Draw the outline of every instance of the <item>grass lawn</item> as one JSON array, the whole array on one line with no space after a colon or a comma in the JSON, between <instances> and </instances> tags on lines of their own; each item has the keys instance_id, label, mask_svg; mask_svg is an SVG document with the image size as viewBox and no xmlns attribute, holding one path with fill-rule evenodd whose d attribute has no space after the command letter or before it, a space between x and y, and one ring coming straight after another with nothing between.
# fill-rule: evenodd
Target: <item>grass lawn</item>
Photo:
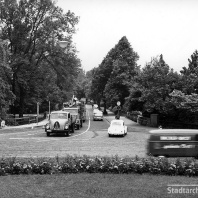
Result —
<instances>
[{"instance_id":1,"label":"grass lawn","mask_svg":"<svg viewBox=\"0 0 198 198\"><path fill-rule=\"evenodd\" d=\"M198 197L198 193L193 195L194 194L169 194L168 188L167 184L198 184L198 181L196 177L170 176L151 175L147 174L143 175L133 174L88 174L83 173L81 174L68 174L46 175L23 175L1 176L0 179L0 198L69 198L114 198L132 198L130 197L139 198L150 197L154 198L165 197L172 197L176 198L185 197Z\"/></svg>"}]
</instances>

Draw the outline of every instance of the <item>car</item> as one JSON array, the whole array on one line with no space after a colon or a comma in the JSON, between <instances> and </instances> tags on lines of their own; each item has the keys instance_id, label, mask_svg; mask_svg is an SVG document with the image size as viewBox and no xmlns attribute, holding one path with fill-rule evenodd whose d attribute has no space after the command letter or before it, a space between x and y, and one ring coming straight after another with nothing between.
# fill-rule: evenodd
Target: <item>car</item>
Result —
<instances>
[{"instance_id":1,"label":"car","mask_svg":"<svg viewBox=\"0 0 198 198\"><path fill-rule=\"evenodd\" d=\"M103 122L103 112L98 109L94 109L93 112L93 121L98 120L102 120Z\"/></svg>"},{"instance_id":2,"label":"car","mask_svg":"<svg viewBox=\"0 0 198 198\"><path fill-rule=\"evenodd\" d=\"M119 135L123 136L127 135L127 127L124 122L123 120L112 120L110 124L110 127L108 129L108 133L109 137L113 136L114 135Z\"/></svg>"},{"instance_id":3,"label":"car","mask_svg":"<svg viewBox=\"0 0 198 198\"><path fill-rule=\"evenodd\" d=\"M153 130L149 131L150 137L148 138L147 147L147 155L150 156L173 157L193 157L198 158L198 130L196 129L156 129L158 130Z\"/></svg>"},{"instance_id":4,"label":"car","mask_svg":"<svg viewBox=\"0 0 198 198\"><path fill-rule=\"evenodd\" d=\"M45 126L45 131L47 136L50 136L51 133L61 133L66 135L69 136L69 135L72 131L74 127L74 125L72 123L72 118L70 114L70 112L60 111L54 111L53 113L52 111L49 117L49 121Z\"/></svg>"}]
</instances>

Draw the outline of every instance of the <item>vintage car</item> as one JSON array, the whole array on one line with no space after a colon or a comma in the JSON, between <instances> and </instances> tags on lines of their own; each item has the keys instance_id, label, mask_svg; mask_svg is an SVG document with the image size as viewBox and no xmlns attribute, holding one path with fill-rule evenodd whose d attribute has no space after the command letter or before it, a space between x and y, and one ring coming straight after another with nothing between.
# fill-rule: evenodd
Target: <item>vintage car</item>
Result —
<instances>
[{"instance_id":1,"label":"vintage car","mask_svg":"<svg viewBox=\"0 0 198 198\"><path fill-rule=\"evenodd\" d=\"M119 120L115 119L117 120L112 120L110 124L110 127L108 129L108 133L109 137L113 136L114 135L120 135L125 136L127 133L127 127L124 122L123 120Z\"/></svg>"},{"instance_id":2,"label":"vintage car","mask_svg":"<svg viewBox=\"0 0 198 198\"><path fill-rule=\"evenodd\" d=\"M98 109L94 109L93 112L93 121L98 120L103 120L103 112Z\"/></svg>"},{"instance_id":3,"label":"vintage car","mask_svg":"<svg viewBox=\"0 0 198 198\"><path fill-rule=\"evenodd\" d=\"M48 137L52 133L62 133L68 136L69 136L69 133L72 132L74 125L72 123L72 118L69 112L61 111L54 111L53 113L52 111L49 117L49 121L45 126L45 131Z\"/></svg>"}]
</instances>

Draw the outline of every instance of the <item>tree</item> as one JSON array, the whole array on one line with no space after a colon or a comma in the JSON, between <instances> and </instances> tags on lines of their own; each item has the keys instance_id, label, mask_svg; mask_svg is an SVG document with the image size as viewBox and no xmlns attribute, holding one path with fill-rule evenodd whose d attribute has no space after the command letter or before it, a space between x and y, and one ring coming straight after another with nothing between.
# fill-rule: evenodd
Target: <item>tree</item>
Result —
<instances>
[{"instance_id":1,"label":"tree","mask_svg":"<svg viewBox=\"0 0 198 198\"><path fill-rule=\"evenodd\" d=\"M5 118L9 109L9 107L14 99L14 96L11 90L11 82L12 74L8 64L8 53L6 45L7 44L0 40L0 118Z\"/></svg>"},{"instance_id":2,"label":"tree","mask_svg":"<svg viewBox=\"0 0 198 198\"><path fill-rule=\"evenodd\" d=\"M84 72L81 68L81 70L79 70L78 76L76 80L75 92L75 96L79 99L87 97L86 96L85 92L86 82L87 84L86 80L86 76L85 71Z\"/></svg>"},{"instance_id":3,"label":"tree","mask_svg":"<svg viewBox=\"0 0 198 198\"><path fill-rule=\"evenodd\" d=\"M41 102L46 99L39 95L44 91L38 88L43 88L36 82L40 82L45 76L39 76L44 74L47 66L50 71L48 74L52 75L53 79L55 78L56 83L58 94L62 92L68 91L73 89L73 84L74 80L77 75L80 62L77 57L75 48L72 44L72 36L75 32L75 26L78 22L78 18L73 13L69 11L64 15L63 10L56 6L55 3L50 0L42 0L44 1L36 0L21 0L17 2L16 0L0 1L0 16L2 29L1 38L9 40L10 62L13 74L12 86L12 90L16 97L15 104L13 110L18 110L21 117L23 115L24 109L28 102L34 104L35 100L29 101L29 94L37 101ZM64 40L68 42L67 51L66 55L64 52L58 45L58 40ZM53 88L56 85L52 85Z\"/></svg>"},{"instance_id":4,"label":"tree","mask_svg":"<svg viewBox=\"0 0 198 198\"><path fill-rule=\"evenodd\" d=\"M142 70L139 75L136 79L136 84L132 85L131 88L131 93L128 99L128 104L131 99L132 99L135 94L136 96L135 101L142 105L142 109L142 110L144 114L148 115L152 113L156 113L167 114L169 110L169 106L170 104L169 100L170 98L169 94L177 87L177 82L179 79L179 75L171 69L169 67L165 62L162 55L160 55L160 57L153 58ZM137 110L141 109L140 105L138 107L139 109L136 109L136 105L135 107L134 105L133 110Z\"/></svg>"},{"instance_id":5,"label":"tree","mask_svg":"<svg viewBox=\"0 0 198 198\"><path fill-rule=\"evenodd\" d=\"M114 83L116 83L116 78L120 78L117 72L121 71L122 72L122 76L120 79L124 76L125 80L121 83L124 83L126 86L126 81L131 79L131 77L135 74L137 66L136 62L139 58L136 52L134 52L129 43L126 37L124 36L119 40L118 44L114 45L116 46L110 50L97 69L94 74L94 77L92 83L92 91L93 89L95 94L94 94L98 101L99 103L102 99L104 102L104 111L106 111L106 103L110 106L115 104L115 100L110 100L112 96L116 98L117 100L117 95L120 90L122 89L120 83L120 88L116 88L117 84L111 84L111 80L114 78ZM125 92L124 95L122 93L118 98L120 99L125 96ZM111 90L112 86L114 86L115 90ZM111 75L113 71L114 75Z\"/></svg>"},{"instance_id":6,"label":"tree","mask_svg":"<svg viewBox=\"0 0 198 198\"><path fill-rule=\"evenodd\" d=\"M187 69L185 66L181 71L180 70L182 77L180 82L181 86L181 91L188 95L194 93L198 93L198 52L196 49L195 51L188 60L189 61Z\"/></svg>"}]
</instances>

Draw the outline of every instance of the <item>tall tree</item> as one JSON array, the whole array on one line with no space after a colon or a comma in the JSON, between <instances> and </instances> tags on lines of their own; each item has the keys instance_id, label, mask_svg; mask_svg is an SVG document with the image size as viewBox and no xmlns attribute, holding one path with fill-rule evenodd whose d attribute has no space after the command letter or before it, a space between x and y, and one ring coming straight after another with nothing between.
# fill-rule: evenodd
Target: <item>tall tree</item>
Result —
<instances>
[{"instance_id":1,"label":"tall tree","mask_svg":"<svg viewBox=\"0 0 198 198\"><path fill-rule=\"evenodd\" d=\"M122 77L121 77L123 80L123 75L125 75L125 82L121 82L126 85L126 81L131 79L134 75L137 67L136 61L137 61L139 57L137 53L133 51L133 50L130 45L130 44L125 36L123 36L115 46L116 47L112 48L99 66L97 70L94 75L94 78L92 82L92 87L95 88L97 87L97 96L96 94L98 101L103 100L106 108L106 101L108 105L115 105L115 100L110 100L113 96L117 97L116 95L117 91L121 90L122 88L120 87L121 89L117 89L115 84L113 85L115 89L114 88L114 93L110 92L109 92L112 87L112 83L110 86L111 81L110 80L111 76L112 76L112 80L114 77L114 83L116 83L115 76L116 73L117 78L119 78L118 72L122 71ZM122 96L120 94L119 99L123 98L123 93ZM112 71L114 74L114 75L112 75ZM106 85L107 87L105 91L105 89ZM106 84L109 83L108 85ZM113 102L114 104L111 103Z\"/></svg>"},{"instance_id":2,"label":"tall tree","mask_svg":"<svg viewBox=\"0 0 198 198\"><path fill-rule=\"evenodd\" d=\"M14 0L0 1L0 12L2 31L1 37L4 41L6 39L10 41L9 48L11 55L10 62L13 73L12 90L16 96L15 107L18 107L19 113L22 117L26 103L30 94L29 92L34 89L34 98L41 103L43 99L39 93L42 93L37 82L44 77L39 75L44 73L44 67L48 67L51 72L47 73L56 78L56 84L60 90L71 88L72 83L77 75L77 71L80 66L80 63L76 55L76 51L72 43L72 36L75 32L75 26L78 22L78 18L73 13L69 11L65 14L64 14L62 9L56 6L52 0L22 0L18 1ZM63 50L57 45L59 40L63 40L68 41L67 54L64 54Z\"/></svg>"},{"instance_id":3,"label":"tall tree","mask_svg":"<svg viewBox=\"0 0 198 198\"><path fill-rule=\"evenodd\" d=\"M142 105L141 109L139 105L138 107L139 109L135 106L134 105L133 110L136 110L142 109L145 114L146 113L150 114L153 113L167 113L168 109L170 96L169 95L177 86L177 82L179 78L179 75L171 69L169 67L165 62L162 55L160 55L160 57L153 58L142 70L139 75L136 79L136 83L135 84L131 86L131 93L129 98L127 99L130 101L134 95L136 95L135 100L131 100L134 102L135 101Z\"/></svg>"},{"instance_id":4,"label":"tall tree","mask_svg":"<svg viewBox=\"0 0 198 198\"><path fill-rule=\"evenodd\" d=\"M196 49L195 51L188 60L188 67L183 67L181 71L182 78L180 82L182 89L181 89L183 93L188 94L188 95L194 93L198 93L198 52Z\"/></svg>"},{"instance_id":5,"label":"tall tree","mask_svg":"<svg viewBox=\"0 0 198 198\"><path fill-rule=\"evenodd\" d=\"M1 40L0 41L0 119L1 117L5 119L6 116L9 109L9 107L12 103L14 99L14 96L11 90L11 81L12 75L11 68L9 68L8 59L8 53L6 43Z\"/></svg>"}]
</instances>

